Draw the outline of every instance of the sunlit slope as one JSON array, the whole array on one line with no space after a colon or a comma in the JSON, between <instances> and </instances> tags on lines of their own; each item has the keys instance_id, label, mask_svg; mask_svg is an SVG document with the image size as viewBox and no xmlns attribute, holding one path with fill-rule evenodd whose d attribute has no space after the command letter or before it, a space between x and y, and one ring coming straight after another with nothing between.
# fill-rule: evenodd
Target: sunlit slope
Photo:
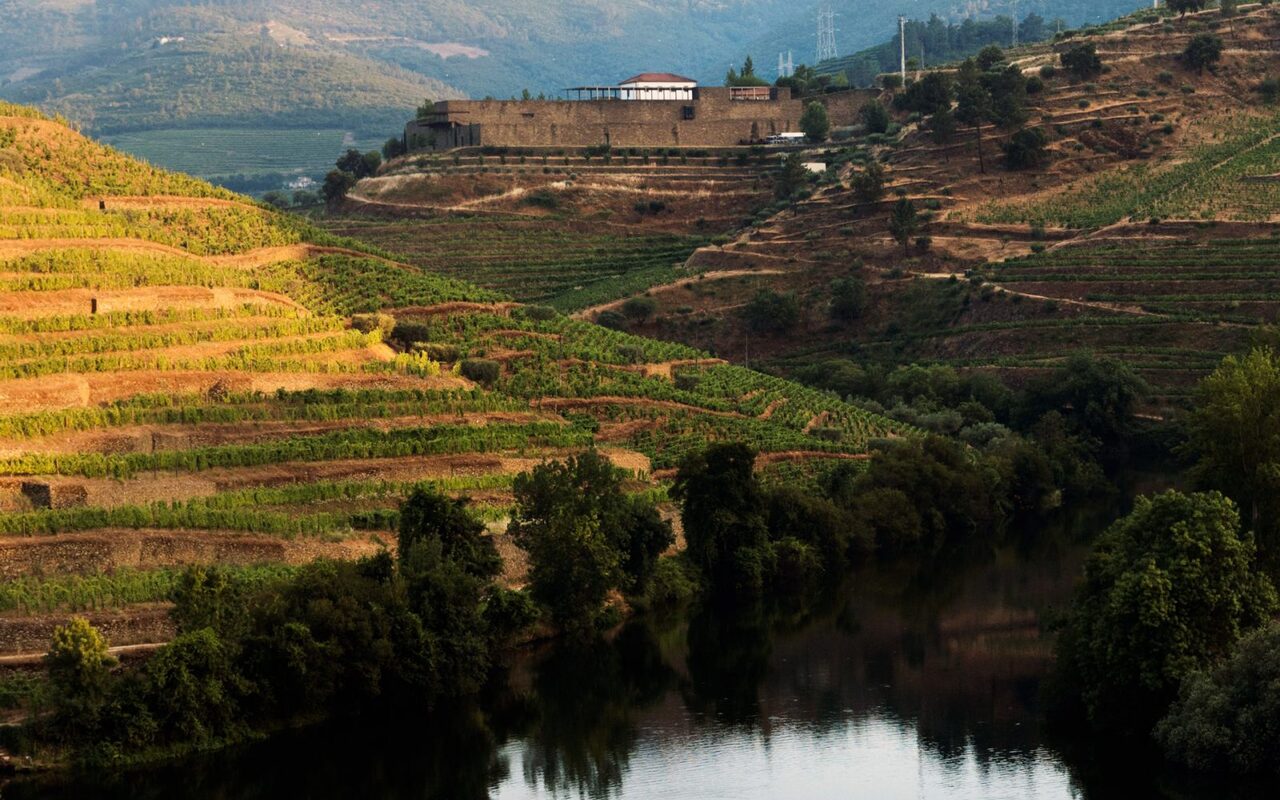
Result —
<instances>
[{"instance_id":1,"label":"sunlit slope","mask_svg":"<svg viewBox=\"0 0 1280 800\"><path fill-rule=\"evenodd\" d=\"M500 294L394 262L356 242L341 240L207 184L133 161L25 108L0 105L0 576L0 643L10 652L42 647L49 628L74 610L110 620L113 644L158 640L168 635L162 602L185 564L214 562L265 576L318 557L354 558L393 544L398 502L418 483L473 497L482 513L495 521L506 515L512 476L542 460L596 445L636 475L636 491L658 483L683 454L713 439L746 439L768 453L760 463L793 477L862 455L874 438L910 434L909 430L821 393L718 362L691 348L638 338L512 302ZM520 583L519 557L512 557L506 578Z\"/></svg>"}]
</instances>

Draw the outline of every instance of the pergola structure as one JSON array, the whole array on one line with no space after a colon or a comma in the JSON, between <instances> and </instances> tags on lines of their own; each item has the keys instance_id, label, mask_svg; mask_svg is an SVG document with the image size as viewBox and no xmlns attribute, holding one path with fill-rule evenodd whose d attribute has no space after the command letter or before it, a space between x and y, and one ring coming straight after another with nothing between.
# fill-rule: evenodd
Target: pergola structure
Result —
<instances>
[{"instance_id":1,"label":"pergola structure","mask_svg":"<svg viewBox=\"0 0 1280 800\"><path fill-rule=\"evenodd\" d=\"M581 100L695 100L698 82L672 73L642 73L626 80L616 86L587 86L571 87L565 90L567 95L572 94L572 99Z\"/></svg>"}]
</instances>

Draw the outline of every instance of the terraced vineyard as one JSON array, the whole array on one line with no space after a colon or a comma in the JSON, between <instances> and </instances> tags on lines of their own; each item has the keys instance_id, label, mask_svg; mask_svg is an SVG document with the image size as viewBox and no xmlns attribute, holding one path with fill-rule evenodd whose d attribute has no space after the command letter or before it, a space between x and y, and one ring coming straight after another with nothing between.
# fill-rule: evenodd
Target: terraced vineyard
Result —
<instances>
[{"instance_id":1,"label":"terraced vineyard","mask_svg":"<svg viewBox=\"0 0 1280 800\"><path fill-rule=\"evenodd\" d=\"M668 282L682 275L684 263L696 248L707 243L706 237L608 230L598 233L530 219L481 219L467 216L401 222L347 220L331 228L337 233L375 242L425 270L455 277L505 293L524 302L545 303L566 311L642 291L649 286Z\"/></svg>"},{"instance_id":2,"label":"terraced vineyard","mask_svg":"<svg viewBox=\"0 0 1280 800\"><path fill-rule=\"evenodd\" d=\"M748 437L768 452L760 461L772 474L815 473L843 459L862 458L875 438L912 434L911 430L823 394L719 362L692 348L630 336L513 302L508 293L542 298L570 272L601 277L606 262L653 270L693 245L684 237L598 238L597 246L569 266L548 260L520 277L538 291L498 282L496 268L481 258L467 260L448 224L415 246L420 265L402 264L376 249L326 233L198 181L150 169L20 107L0 106L0 636L2 654L40 652L52 627L74 611L88 613L116 645L162 641L169 631L164 603L182 566L218 562L260 581L316 558L356 558L393 545L398 502L419 484L470 497L483 516L496 522L507 515L512 477L545 459L595 446L636 474L636 491L661 491L665 470L710 439ZM524 223L496 229L493 247L556 250L561 242ZM501 537L509 582L522 582L520 554ZM491 275L491 289L459 279Z\"/></svg>"}]
</instances>

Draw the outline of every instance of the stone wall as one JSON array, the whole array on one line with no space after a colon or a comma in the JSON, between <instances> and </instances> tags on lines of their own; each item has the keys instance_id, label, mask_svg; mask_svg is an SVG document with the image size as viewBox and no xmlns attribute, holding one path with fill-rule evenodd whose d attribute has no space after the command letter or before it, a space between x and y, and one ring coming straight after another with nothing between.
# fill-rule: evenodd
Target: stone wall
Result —
<instances>
[{"instance_id":1,"label":"stone wall","mask_svg":"<svg viewBox=\"0 0 1280 800\"><path fill-rule=\"evenodd\" d=\"M422 149L433 139L435 149L477 145L515 147L587 147L607 144L616 148L701 147L724 147L762 140L772 134L797 130L803 106L785 90L776 91L770 100L731 100L728 88L699 88L693 101L634 101L612 100L568 101L443 101L437 104L433 117L408 123L404 136L411 148Z\"/></svg>"}]
</instances>

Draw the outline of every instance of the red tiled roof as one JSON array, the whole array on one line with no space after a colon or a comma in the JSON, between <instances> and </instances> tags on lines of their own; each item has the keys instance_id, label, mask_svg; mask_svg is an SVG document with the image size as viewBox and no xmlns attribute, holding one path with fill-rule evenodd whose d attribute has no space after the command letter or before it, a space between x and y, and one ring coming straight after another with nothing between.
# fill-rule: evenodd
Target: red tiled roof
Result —
<instances>
[{"instance_id":1,"label":"red tiled roof","mask_svg":"<svg viewBox=\"0 0 1280 800\"><path fill-rule=\"evenodd\" d=\"M642 73L633 77L623 81L621 85L625 85L637 83L697 83L694 80L678 75L671 73Z\"/></svg>"}]
</instances>

